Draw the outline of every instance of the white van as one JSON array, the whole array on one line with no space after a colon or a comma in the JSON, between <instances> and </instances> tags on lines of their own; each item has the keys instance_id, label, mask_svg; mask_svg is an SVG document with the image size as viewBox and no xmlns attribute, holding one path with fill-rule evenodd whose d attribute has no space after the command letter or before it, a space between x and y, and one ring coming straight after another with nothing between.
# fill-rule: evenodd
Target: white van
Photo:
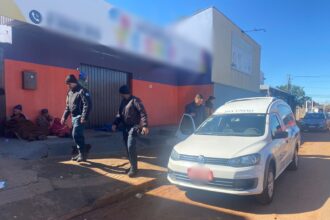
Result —
<instances>
[{"instance_id":1,"label":"white van","mask_svg":"<svg viewBox=\"0 0 330 220\"><path fill-rule=\"evenodd\" d=\"M300 132L291 109L284 101L270 97L257 97L255 98L238 99L226 103L204 122L186 139L177 144L173 149L168 164L168 180L172 183L182 187L239 195L256 195L259 201L264 204L270 203L274 195L274 181L287 167L295 171L298 167L298 152L301 142ZM191 133L194 129L194 122L190 116L184 115L178 133L182 136Z\"/></svg>"}]
</instances>

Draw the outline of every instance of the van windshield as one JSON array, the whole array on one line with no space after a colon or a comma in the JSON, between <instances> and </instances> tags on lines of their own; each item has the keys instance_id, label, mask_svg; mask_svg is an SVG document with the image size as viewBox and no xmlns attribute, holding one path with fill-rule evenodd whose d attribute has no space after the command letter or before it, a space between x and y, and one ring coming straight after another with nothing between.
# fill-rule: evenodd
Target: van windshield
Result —
<instances>
[{"instance_id":1,"label":"van windshield","mask_svg":"<svg viewBox=\"0 0 330 220\"><path fill-rule=\"evenodd\" d=\"M210 117L196 130L195 134L200 135L208 135L229 136L240 136L253 137L260 136L264 135L265 131L266 118L266 114L224 114L222 115L215 115Z\"/></svg>"}]
</instances>

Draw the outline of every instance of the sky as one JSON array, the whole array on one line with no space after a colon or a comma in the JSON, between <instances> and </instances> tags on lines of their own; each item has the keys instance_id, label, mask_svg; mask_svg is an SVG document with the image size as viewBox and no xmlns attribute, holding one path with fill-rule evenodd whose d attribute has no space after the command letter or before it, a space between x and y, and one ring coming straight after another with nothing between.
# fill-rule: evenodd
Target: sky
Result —
<instances>
[{"instance_id":1,"label":"sky","mask_svg":"<svg viewBox=\"0 0 330 220\"><path fill-rule=\"evenodd\" d=\"M147 21L160 26L165 26L171 24L179 19L193 14L202 9L214 6L227 16L243 30L249 30L255 28L265 28L267 32L252 32L248 34L261 45L261 70L265 73L266 83L272 86L281 85L287 83L289 73L292 78L292 83L303 87L308 95L318 102L330 102L330 0L108 0L110 3Z\"/></svg>"}]
</instances>

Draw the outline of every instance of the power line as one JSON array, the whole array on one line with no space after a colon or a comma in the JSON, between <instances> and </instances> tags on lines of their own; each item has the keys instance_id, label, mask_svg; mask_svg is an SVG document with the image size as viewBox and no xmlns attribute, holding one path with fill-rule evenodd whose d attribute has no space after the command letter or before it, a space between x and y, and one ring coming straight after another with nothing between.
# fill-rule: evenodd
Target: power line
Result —
<instances>
[{"instance_id":1,"label":"power line","mask_svg":"<svg viewBox=\"0 0 330 220\"><path fill-rule=\"evenodd\" d=\"M291 77L298 78L330 78L330 76L328 75L294 75Z\"/></svg>"}]
</instances>

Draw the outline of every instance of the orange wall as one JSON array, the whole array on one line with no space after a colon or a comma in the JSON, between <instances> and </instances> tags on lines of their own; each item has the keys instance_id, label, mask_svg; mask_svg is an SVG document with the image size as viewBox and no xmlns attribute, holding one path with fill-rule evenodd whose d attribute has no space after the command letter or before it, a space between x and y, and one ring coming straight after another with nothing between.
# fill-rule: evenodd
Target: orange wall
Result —
<instances>
[{"instance_id":1,"label":"orange wall","mask_svg":"<svg viewBox=\"0 0 330 220\"><path fill-rule=\"evenodd\" d=\"M5 75L6 103L7 115L11 114L13 106L19 104L23 104L23 111L27 117L33 120L36 118L41 108L48 108L51 114L56 117L61 117L64 110L67 88L64 82L66 76L70 73L78 74L76 70L30 63L10 60L5 60ZM200 93L206 97L213 94L213 85L176 86L138 80L132 80L133 94L141 98L148 112L150 125L168 125L175 124L179 121L184 110L185 105L191 102L197 93ZM29 70L37 73L37 90L31 91L22 89L22 71Z\"/></svg>"},{"instance_id":2,"label":"orange wall","mask_svg":"<svg viewBox=\"0 0 330 220\"><path fill-rule=\"evenodd\" d=\"M142 81L138 80L132 80L133 94L142 99L147 111L150 125L167 125L174 124L178 121L177 104L177 87L158 83Z\"/></svg>"},{"instance_id":3,"label":"orange wall","mask_svg":"<svg viewBox=\"0 0 330 220\"><path fill-rule=\"evenodd\" d=\"M13 106L19 104L23 104L23 111L26 116L32 120L36 118L42 108L48 108L52 116L61 117L63 113L65 105L65 100L67 91L67 87L65 84L65 77L70 73L78 74L76 70L68 69L57 67L41 65L19 61L5 60L5 80L6 102L7 115L11 114ZM37 90L22 90L22 71L29 70L37 73Z\"/></svg>"},{"instance_id":4,"label":"orange wall","mask_svg":"<svg viewBox=\"0 0 330 220\"><path fill-rule=\"evenodd\" d=\"M183 113L184 113L185 105L193 101L194 98L197 93L201 93L206 98L211 95L213 95L213 85L180 86L175 86L167 85L156 83L137 80L133 80L133 94L138 97L141 98L147 110L149 116L149 120L151 125L169 125L178 123Z\"/></svg>"}]
</instances>

